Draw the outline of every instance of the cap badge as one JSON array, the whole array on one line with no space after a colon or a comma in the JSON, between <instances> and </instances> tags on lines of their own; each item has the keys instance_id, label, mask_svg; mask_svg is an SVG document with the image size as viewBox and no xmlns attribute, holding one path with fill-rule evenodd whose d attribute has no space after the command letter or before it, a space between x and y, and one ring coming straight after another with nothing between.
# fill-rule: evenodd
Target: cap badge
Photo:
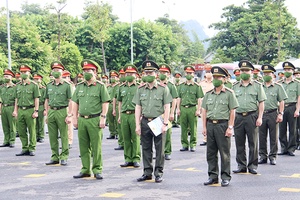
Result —
<instances>
[{"instance_id":1,"label":"cap badge","mask_svg":"<svg viewBox=\"0 0 300 200\"><path fill-rule=\"evenodd\" d=\"M149 63L148 61L146 64L147 67L150 67L151 65L150 61Z\"/></svg>"},{"instance_id":2,"label":"cap badge","mask_svg":"<svg viewBox=\"0 0 300 200\"><path fill-rule=\"evenodd\" d=\"M87 65L89 63L85 61L84 64L85 65Z\"/></svg>"},{"instance_id":3,"label":"cap badge","mask_svg":"<svg viewBox=\"0 0 300 200\"><path fill-rule=\"evenodd\" d=\"M214 72L218 72L218 71L217 67L215 70L214 68Z\"/></svg>"},{"instance_id":4,"label":"cap badge","mask_svg":"<svg viewBox=\"0 0 300 200\"><path fill-rule=\"evenodd\" d=\"M247 66L247 64L248 63L244 62L243 61L242 66L246 67L244 66Z\"/></svg>"}]
</instances>

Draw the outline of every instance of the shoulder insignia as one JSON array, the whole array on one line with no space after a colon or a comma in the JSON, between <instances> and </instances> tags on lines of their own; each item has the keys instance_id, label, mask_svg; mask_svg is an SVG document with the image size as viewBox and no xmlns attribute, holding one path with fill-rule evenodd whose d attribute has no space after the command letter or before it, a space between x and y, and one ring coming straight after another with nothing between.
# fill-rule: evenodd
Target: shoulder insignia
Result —
<instances>
[{"instance_id":1,"label":"shoulder insignia","mask_svg":"<svg viewBox=\"0 0 300 200\"><path fill-rule=\"evenodd\" d=\"M158 86L165 87L166 87L166 84L158 83Z\"/></svg>"},{"instance_id":2,"label":"shoulder insignia","mask_svg":"<svg viewBox=\"0 0 300 200\"><path fill-rule=\"evenodd\" d=\"M104 83L98 80L96 80L96 83L98 83L102 85L104 85Z\"/></svg>"},{"instance_id":3,"label":"shoulder insignia","mask_svg":"<svg viewBox=\"0 0 300 200\"><path fill-rule=\"evenodd\" d=\"M194 82L195 85L199 86L201 85L197 82Z\"/></svg>"},{"instance_id":4,"label":"shoulder insignia","mask_svg":"<svg viewBox=\"0 0 300 200\"><path fill-rule=\"evenodd\" d=\"M225 87L225 91L226 90L232 93L235 92L233 90L227 87Z\"/></svg>"},{"instance_id":5,"label":"shoulder insignia","mask_svg":"<svg viewBox=\"0 0 300 200\"><path fill-rule=\"evenodd\" d=\"M281 80L279 80L275 83L282 83L283 82L282 78Z\"/></svg>"},{"instance_id":6,"label":"shoulder insignia","mask_svg":"<svg viewBox=\"0 0 300 200\"><path fill-rule=\"evenodd\" d=\"M53 84L54 81L49 81L51 82L47 83L47 85L52 84Z\"/></svg>"},{"instance_id":7,"label":"shoulder insignia","mask_svg":"<svg viewBox=\"0 0 300 200\"><path fill-rule=\"evenodd\" d=\"M295 81L299 83L300 83L300 80L296 79L293 80Z\"/></svg>"},{"instance_id":8,"label":"shoulder insignia","mask_svg":"<svg viewBox=\"0 0 300 200\"><path fill-rule=\"evenodd\" d=\"M84 83L84 81L82 81L78 83L75 85L80 85Z\"/></svg>"},{"instance_id":9,"label":"shoulder insignia","mask_svg":"<svg viewBox=\"0 0 300 200\"><path fill-rule=\"evenodd\" d=\"M241 82L239 81L237 81L232 84L235 85Z\"/></svg>"},{"instance_id":10,"label":"shoulder insignia","mask_svg":"<svg viewBox=\"0 0 300 200\"><path fill-rule=\"evenodd\" d=\"M31 83L37 85L37 83L33 81L30 81Z\"/></svg>"},{"instance_id":11,"label":"shoulder insignia","mask_svg":"<svg viewBox=\"0 0 300 200\"><path fill-rule=\"evenodd\" d=\"M71 83L68 81L64 80L63 79L64 83L66 83L70 85Z\"/></svg>"},{"instance_id":12,"label":"shoulder insignia","mask_svg":"<svg viewBox=\"0 0 300 200\"><path fill-rule=\"evenodd\" d=\"M260 85L262 85L262 83L256 80L254 80L254 82Z\"/></svg>"},{"instance_id":13,"label":"shoulder insignia","mask_svg":"<svg viewBox=\"0 0 300 200\"><path fill-rule=\"evenodd\" d=\"M140 88L141 88L145 86L147 84L145 83L142 84L137 87Z\"/></svg>"},{"instance_id":14,"label":"shoulder insignia","mask_svg":"<svg viewBox=\"0 0 300 200\"><path fill-rule=\"evenodd\" d=\"M214 91L214 89L210 89L212 90L207 91L207 93L210 93Z\"/></svg>"},{"instance_id":15,"label":"shoulder insignia","mask_svg":"<svg viewBox=\"0 0 300 200\"><path fill-rule=\"evenodd\" d=\"M174 85L175 85L173 82L169 81L168 82L169 84Z\"/></svg>"}]
</instances>

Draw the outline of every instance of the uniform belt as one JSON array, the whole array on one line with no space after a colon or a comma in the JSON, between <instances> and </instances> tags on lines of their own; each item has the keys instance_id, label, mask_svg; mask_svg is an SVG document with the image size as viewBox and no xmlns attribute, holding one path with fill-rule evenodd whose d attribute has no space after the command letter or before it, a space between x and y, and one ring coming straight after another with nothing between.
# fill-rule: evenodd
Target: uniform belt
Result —
<instances>
[{"instance_id":1,"label":"uniform belt","mask_svg":"<svg viewBox=\"0 0 300 200\"><path fill-rule=\"evenodd\" d=\"M217 120L207 119L207 121L212 123L215 124L224 123L229 121L224 119L220 120Z\"/></svg>"},{"instance_id":2,"label":"uniform belt","mask_svg":"<svg viewBox=\"0 0 300 200\"><path fill-rule=\"evenodd\" d=\"M249 111L251 112L247 112L237 113L238 115L247 116L251 114L253 114L257 112L255 111Z\"/></svg>"},{"instance_id":3,"label":"uniform belt","mask_svg":"<svg viewBox=\"0 0 300 200\"><path fill-rule=\"evenodd\" d=\"M13 106L16 104L2 104L4 107Z\"/></svg>"},{"instance_id":4,"label":"uniform belt","mask_svg":"<svg viewBox=\"0 0 300 200\"><path fill-rule=\"evenodd\" d=\"M269 109L271 110L266 110L265 109L264 114L271 113L277 111L277 109Z\"/></svg>"},{"instance_id":5,"label":"uniform belt","mask_svg":"<svg viewBox=\"0 0 300 200\"><path fill-rule=\"evenodd\" d=\"M79 114L80 117L87 119L94 118L100 116L100 113L96 114L90 115L83 115Z\"/></svg>"},{"instance_id":6,"label":"uniform belt","mask_svg":"<svg viewBox=\"0 0 300 200\"><path fill-rule=\"evenodd\" d=\"M146 121L150 122L156 118L157 117L151 118L143 117L143 119L148 120Z\"/></svg>"},{"instance_id":7,"label":"uniform belt","mask_svg":"<svg viewBox=\"0 0 300 200\"><path fill-rule=\"evenodd\" d=\"M292 106L297 104L295 102L293 103L286 103L285 106L286 107Z\"/></svg>"},{"instance_id":8,"label":"uniform belt","mask_svg":"<svg viewBox=\"0 0 300 200\"><path fill-rule=\"evenodd\" d=\"M60 110L67 107L68 106L61 106L59 107L50 107L50 109L55 110Z\"/></svg>"},{"instance_id":9,"label":"uniform belt","mask_svg":"<svg viewBox=\"0 0 300 200\"><path fill-rule=\"evenodd\" d=\"M123 113L128 114L134 114L135 112L136 111L129 110L128 111L124 111Z\"/></svg>"},{"instance_id":10,"label":"uniform belt","mask_svg":"<svg viewBox=\"0 0 300 200\"><path fill-rule=\"evenodd\" d=\"M25 110L27 109L34 108L34 105L30 105L32 106L18 106L20 109Z\"/></svg>"},{"instance_id":11,"label":"uniform belt","mask_svg":"<svg viewBox=\"0 0 300 200\"><path fill-rule=\"evenodd\" d=\"M197 105L185 105L182 107L188 108L196 106Z\"/></svg>"}]
</instances>

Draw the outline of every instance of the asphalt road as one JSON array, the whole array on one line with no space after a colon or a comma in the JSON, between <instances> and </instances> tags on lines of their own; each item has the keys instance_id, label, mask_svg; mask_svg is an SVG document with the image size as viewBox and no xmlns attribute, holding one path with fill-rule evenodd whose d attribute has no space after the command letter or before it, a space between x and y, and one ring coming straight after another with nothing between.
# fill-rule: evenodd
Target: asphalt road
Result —
<instances>
[{"instance_id":1,"label":"asphalt road","mask_svg":"<svg viewBox=\"0 0 300 200\"><path fill-rule=\"evenodd\" d=\"M46 166L45 162L49 162L51 154L48 136L46 134L45 143L37 143L36 156L32 157L28 156L16 157L15 154L21 152L21 143L18 137L15 148L0 148L0 199L41 199L45 200L50 199L161 199L173 200L178 199L200 200L205 199L228 199L232 200L251 199L279 199L296 200L300 199L300 151L297 151L295 157L285 156L278 157L276 167L269 164L260 165L258 169L258 175L244 174L232 174L232 179L228 187L222 187L218 184L211 186L204 186L203 182L207 180L206 147L197 146L196 152L180 152L180 128L173 128L172 142L173 146L172 160L165 162L164 177L163 183L155 183L154 181L138 182L135 180L143 174L142 168L122 168L118 166L124 162L123 155L123 151L117 151L113 149L117 146L117 140L107 140L108 132L108 128L105 128L102 145L103 159L104 168L103 173L104 180L97 180L93 178L75 179L72 176L79 173L81 166L77 135L77 131L74 131L74 143L70 151L70 155L67 166ZM231 158L232 170L236 168L235 155L235 147L234 138L232 138ZM198 135L198 143L202 142L201 126L201 122L199 118ZM1 127L0 140L0 144L4 141Z\"/></svg>"}]
</instances>

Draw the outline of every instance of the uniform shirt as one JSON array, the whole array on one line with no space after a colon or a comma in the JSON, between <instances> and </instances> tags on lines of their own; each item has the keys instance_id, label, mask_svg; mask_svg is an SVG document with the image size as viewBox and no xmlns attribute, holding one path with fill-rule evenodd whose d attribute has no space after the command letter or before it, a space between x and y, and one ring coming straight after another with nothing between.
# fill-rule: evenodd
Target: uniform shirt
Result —
<instances>
[{"instance_id":1,"label":"uniform shirt","mask_svg":"<svg viewBox=\"0 0 300 200\"><path fill-rule=\"evenodd\" d=\"M300 94L300 87L299 83L300 84L297 80L293 79L291 82L287 83L286 84L285 80L280 81L279 83L281 83L288 97L285 101L286 104L291 103L296 103L297 101L297 99Z\"/></svg>"},{"instance_id":2,"label":"uniform shirt","mask_svg":"<svg viewBox=\"0 0 300 200\"><path fill-rule=\"evenodd\" d=\"M34 98L39 98L40 96L39 88L37 84L34 82L30 80L26 80L26 82L23 82L17 85L17 92L18 106L23 107L34 106L35 104L34 100L36 99Z\"/></svg>"},{"instance_id":3,"label":"uniform shirt","mask_svg":"<svg viewBox=\"0 0 300 200\"><path fill-rule=\"evenodd\" d=\"M39 89L41 95L39 99L39 105L42 106L43 106L43 105L45 101L45 97L46 87L45 87L41 85L40 84Z\"/></svg>"},{"instance_id":4,"label":"uniform shirt","mask_svg":"<svg viewBox=\"0 0 300 200\"><path fill-rule=\"evenodd\" d=\"M233 84L229 81L226 81L224 84L224 86L230 89L232 89Z\"/></svg>"},{"instance_id":5,"label":"uniform shirt","mask_svg":"<svg viewBox=\"0 0 300 200\"><path fill-rule=\"evenodd\" d=\"M49 100L48 105L51 107L57 107L68 106L70 100L72 96L71 91L71 86L69 82L62 80L61 80L57 86L55 82L56 81L53 81L47 84L45 95L45 99L47 99Z\"/></svg>"},{"instance_id":6,"label":"uniform shirt","mask_svg":"<svg viewBox=\"0 0 300 200\"><path fill-rule=\"evenodd\" d=\"M280 102L286 99L287 99L287 95L284 89L280 84L272 82L270 86L267 87L265 83L263 84L263 88L267 97L266 101L264 103L265 110L270 110L277 109L278 107L278 102Z\"/></svg>"},{"instance_id":7,"label":"uniform shirt","mask_svg":"<svg viewBox=\"0 0 300 200\"><path fill-rule=\"evenodd\" d=\"M133 103L142 107L142 115L145 117L150 118L154 118L159 116L164 113L164 105L172 102L172 97L169 91L168 87L165 86L157 83L156 81L152 89L149 88L149 84L147 83L139 87L134 97L133 98Z\"/></svg>"},{"instance_id":8,"label":"uniform shirt","mask_svg":"<svg viewBox=\"0 0 300 200\"><path fill-rule=\"evenodd\" d=\"M216 120L229 120L230 114L230 110L237 108L239 105L234 93L233 90L223 86L219 94L215 94L215 89L211 89L213 90L207 92L204 97L202 103L202 108L204 108L207 112L207 119Z\"/></svg>"},{"instance_id":9,"label":"uniform shirt","mask_svg":"<svg viewBox=\"0 0 300 200\"><path fill-rule=\"evenodd\" d=\"M214 88L212 81L208 82L210 81L204 80L199 83L202 88L204 94L208 91L213 90L211 89L215 89Z\"/></svg>"},{"instance_id":10,"label":"uniform shirt","mask_svg":"<svg viewBox=\"0 0 300 200\"><path fill-rule=\"evenodd\" d=\"M15 84L8 86L6 85L8 84L3 84L5 85L2 85L0 89L1 101L2 104L7 104L12 105L12 104L14 105L16 97L16 90L17 88Z\"/></svg>"},{"instance_id":11,"label":"uniform shirt","mask_svg":"<svg viewBox=\"0 0 300 200\"><path fill-rule=\"evenodd\" d=\"M168 82L167 84L166 84L168 88L173 99L174 99L178 98L178 94L177 89L174 84L169 81Z\"/></svg>"},{"instance_id":12,"label":"uniform shirt","mask_svg":"<svg viewBox=\"0 0 300 200\"><path fill-rule=\"evenodd\" d=\"M93 115L98 114L102 112L102 104L111 100L106 87L102 82L96 80L90 85L88 85L85 81L78 84L72 98L72 102L73 101L79 105L79 114L84 115Z\"/></svg>"},{"instance_id":13,"label":"uniform shirt","mask_svg":"<svg viewBox=\"0 0 300 200\"><path fill-rule=\"evenodd\" d=\"M254 111L258 110L258 102L261 102L266 100L266 95L263 89L262 84L256 81L252 81L246 86L242 86L242 81L238 81L240 82L237 82L232 86L239 104L239 106L236 110L237 113L247 112Z\"/></svg>"},{"instance_id":14,"label":"uniform shirt","mask_svg":"<svg viewBox=\"0 0 300 200\"><path fill-rule=\"evenodd\" d=\"M135 95L138 88L138 84L136 83L134 83L130 86L128 86L128 83L123 83L119 88L117 96L117 100L121 102L122 102L121 112L130 111L134 111L135 109L135 103L132 101L134 96Z\"/></svg>"},{"instance_id":15,"label":"uniform shirt","mask_svg":"<svg viewBox=\"0 0 300 200\"><path fill-rule=\"evenodd\" d=\"M202 89L203 88L196 83L195 82L188 84L185 82L180 85L178 90L179 98L181 98L181 106L186 106L197 105L198 103L198 99L203 97L204 95Z\"/></svg>"},{"instance_id":16,"label":"uniform shirt","mask_svg":"<svg viewBox=\"0 0 300 200\"><path fill-rule=\"evenodd\" d=\"M115 89L116 85L115 86L109 85L107 86L107 90L111 100L111 102L112 104L112 100L115 96L115 91L116 87Z\"/></svg>"}]
</instances>

